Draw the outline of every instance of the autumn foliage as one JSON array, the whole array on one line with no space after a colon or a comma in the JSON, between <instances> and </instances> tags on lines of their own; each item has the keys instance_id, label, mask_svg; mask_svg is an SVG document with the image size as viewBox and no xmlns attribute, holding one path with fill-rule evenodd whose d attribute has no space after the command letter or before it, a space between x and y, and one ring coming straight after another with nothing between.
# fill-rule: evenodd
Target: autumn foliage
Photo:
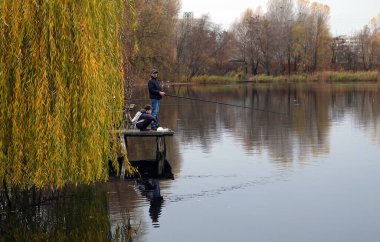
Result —
<instances>
[{"instance_id":1,"label":"autumn foliage","mask_svg":"<svg viewBox=\"0 0 380 242\"><path fill-rule=\"evenodd\" d=\"M88 183L108 178L108 159L115 161L118 142L114 130L121 122L120 110L123 104L123 74L119 38L119 34L125 4L120 0L60 1L41 0L37 1L0 1L0 150L0 179L10 187L27 188L33 186L40 188L46 186L58 188L66 184Z\"/></svg>"}]
</instances>

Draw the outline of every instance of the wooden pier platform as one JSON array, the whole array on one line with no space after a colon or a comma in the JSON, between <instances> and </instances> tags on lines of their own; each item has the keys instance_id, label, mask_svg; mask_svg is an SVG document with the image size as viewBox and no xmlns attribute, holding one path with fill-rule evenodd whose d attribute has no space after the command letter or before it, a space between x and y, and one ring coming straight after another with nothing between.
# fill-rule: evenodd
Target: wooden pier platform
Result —
<instances>
[{"instance_id":1,"label":"wooden pier platform","mask_svg":"<svg viewBox=\"0 0 380 242\"><path fill-rule=\"evenodd\" d=\"M151 131L141 131L137 129L125 129L121 130L121 132L122 134L128 137L138 137L145 136L143 137L150 136L158 137L165 136L172 136L174 135L174 131L170 130L158 131L149 130Z\"/></svg>"},{"instance_id":2,"label":"wooden pier platform","mask_svg":"<svg viewBox=\"0 0 380 242\"><path fill-rule=\"evenodd\" d=\"M165 162L166 158L166 146L165 137L168 136L172 136L174 135L174 131L167 129L160 131L152 131L154 130L146 131L141 131L137 129L124 129L120 131L119 130L121 142L123 148L127 154L128 148L128 137L155 137L156 139L156 162L158 162L158 172L157 170L158 175L161 175L164 169ZM125 177L125 164L123 161L121 169L120 175L121 179Z\"/></svg>"}]
</instances>

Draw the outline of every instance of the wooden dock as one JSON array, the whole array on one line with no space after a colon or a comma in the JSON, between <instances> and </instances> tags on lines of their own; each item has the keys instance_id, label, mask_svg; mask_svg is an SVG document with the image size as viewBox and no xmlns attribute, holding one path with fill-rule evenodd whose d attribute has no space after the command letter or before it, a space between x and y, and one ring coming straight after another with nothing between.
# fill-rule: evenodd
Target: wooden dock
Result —
<instances>
[{"instance_id":1,"label":"wooden dock","mask_svg":"<svg viewBox=\"0 0 380 242\"><path fill-rule=\"evenodd\" d=\"M172 136L174 135L174 131L170 130L162 131L152 131L154 130L146 131L141 131L137 129L125 129L121 130L121 132L122 134L128 137L144 137L148 136L153 137Z\"/></svg>"},{"instance_id":2,"label":"wooden dock","mask_svg":"<svg viewBox=\"0 0 380 242\"><path fill-rule=\"evenodd\" d=\"M164 167L166 156L166 146L165 137L168 136L172 136L174 135L174 131L170 130L156 131L151 130L149 131L141 131L137 129L124 129L120 131L119 130L121 142L123 148L127 154L128 148L128 137L155 137L156 139L156 161L158 164L158 175L161 175L164 169ZM123 160L120 175L121 178L124 178L125 174L125 164Z\"/></svg>"}]
</instances>

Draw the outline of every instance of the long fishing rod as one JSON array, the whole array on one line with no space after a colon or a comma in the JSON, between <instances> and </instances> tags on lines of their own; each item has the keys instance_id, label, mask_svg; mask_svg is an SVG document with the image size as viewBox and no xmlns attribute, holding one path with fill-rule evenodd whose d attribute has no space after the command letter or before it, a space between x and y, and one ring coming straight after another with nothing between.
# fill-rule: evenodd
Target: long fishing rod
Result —
<instances>
[{"instance_id":1,"label":"long fishing rod","mask_svg":"<svg viewBox=\"0 0 380 242\"><path fill-rule=\"evenodd\" d=\"M237 107L242 108L259 111L264 112L266 112L281 115L289 115L286 113L279 112L267 110L256 108L243 106L232 104L225 103L214 101L201 99L189 97L173 95L169 94L165 94L165 96L172 97L176 98L185 99L191 100L204 102L217 104L221 105Z\"/></svg>"}]
</instances>

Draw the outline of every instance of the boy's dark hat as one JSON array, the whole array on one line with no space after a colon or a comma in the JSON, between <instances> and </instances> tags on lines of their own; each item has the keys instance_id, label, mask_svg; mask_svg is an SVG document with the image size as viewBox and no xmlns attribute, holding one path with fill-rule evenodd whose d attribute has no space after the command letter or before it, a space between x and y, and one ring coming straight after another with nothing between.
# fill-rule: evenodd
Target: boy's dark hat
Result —
<instances>
[{"instance_id":1,"label":"boy's dark hat","mask_svg":"<svg viewBox=\"0 0 380 242\"><path fill-rule=\"evenodd\" d=\"M159 73L157 69L153 69L151 72L151 74L154 74Z\"/></svg>"}]
</instances>

